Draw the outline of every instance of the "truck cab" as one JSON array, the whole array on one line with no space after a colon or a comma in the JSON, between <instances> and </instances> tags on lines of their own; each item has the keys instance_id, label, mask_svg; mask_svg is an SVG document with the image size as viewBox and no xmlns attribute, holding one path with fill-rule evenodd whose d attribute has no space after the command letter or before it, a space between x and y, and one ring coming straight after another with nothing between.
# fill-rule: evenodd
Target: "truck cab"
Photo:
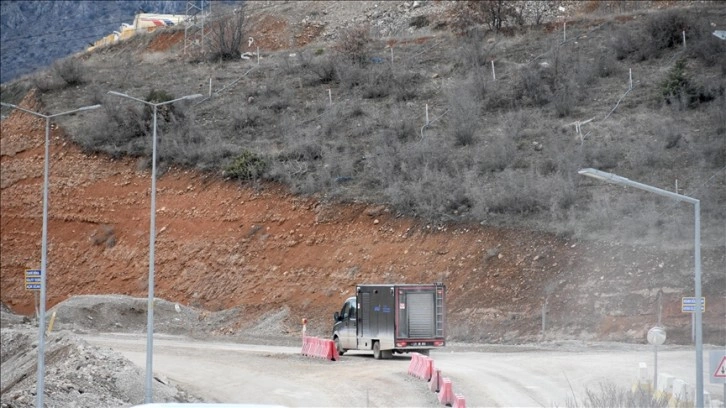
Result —
<instances>
[{"instance_id":1,"label":"truck cab","mask_svg":"<svg viewBox=\"0 0 726 408\"><path fill-rule=\"evenodd\" d=\"M335 335L334 338L339 355L343 355L345 351L357 348L357 312L356 297L350 297L344 303L340 313L335 312L334 317L334 326L333 331Z\"/></svg>"}]
</instances>

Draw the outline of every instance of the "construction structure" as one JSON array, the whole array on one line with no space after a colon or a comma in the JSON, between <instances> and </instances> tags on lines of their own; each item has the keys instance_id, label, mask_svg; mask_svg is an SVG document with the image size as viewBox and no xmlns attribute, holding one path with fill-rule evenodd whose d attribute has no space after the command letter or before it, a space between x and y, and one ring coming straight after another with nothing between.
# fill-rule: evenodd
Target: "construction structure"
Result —
<instances>
[{"instance_id":1,"label":"construction structure","mask_svg":"<svg viewBox=\"0 0 726 408\"><path fill-rule=\"evenodd\" d=\"M140 13L136 15L132 24L123 23L119 29L95 42L86 51L91 51L98 47L114 44L119 41L127 39L141 32L151 32L161 28L165 28L185 23L187 16L178 14L162 14Z\"/></svg>"},{"instance_id":2,"label":"construction structure","mask_svg":"<svg viewBox=\"0 0 726 408\"><path fill-rule=\"evenodd\" d=\"M211 0L189 0L186 5L184 46L183 55L204 54L206 50L205 48L206 44L205 37L206 36L205 27L206 18L211 14Z\"/></svg>"}]
</instances>

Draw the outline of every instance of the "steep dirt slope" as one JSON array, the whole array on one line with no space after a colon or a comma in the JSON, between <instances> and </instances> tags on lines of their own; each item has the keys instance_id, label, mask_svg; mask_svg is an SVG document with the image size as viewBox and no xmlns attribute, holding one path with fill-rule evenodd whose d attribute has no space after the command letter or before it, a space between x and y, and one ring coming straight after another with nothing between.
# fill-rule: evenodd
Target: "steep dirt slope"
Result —
<instances>
[{"instance_id":1,"label":"steep dirt slope","mask_svg":"<svg viewBox=\"0 0 726 408\"><path fill-rule=\"evenodd\" d=\"M354 204L330 204L292 195L277 185L246 186L224 181L191 171L172 169L157 182L156 296L160 298L213 310L237 307L238 313L229 322L229 332L243 329L274 313L286 317L283 332L297 332L301 317L309 318L311 332L324 335L329 330L332 314L358 282L445 282L448 287L449 332L452 338L497 342L517 342L539 339L542 304L548 296L547 338L611 339L641 341L646 330L655 323L656 293L663 290L663 318L671 339L685 341L690 337L689 316L680 313L680 296L687 295L693 283L689 249L662 254L649 249L576 242L537 232L491 229L476 225L436 226L398 217L385 208ZM143 297L147 295L150 172L140 170L132 159L117 160L87 155L66 140L61 129L52 129L48 271L48 307L77 294L121 294ZM42 215L43 121L17 111L2 121L1 272L2 301L18 312L33 313L34 294L23 289L23 270L39 267ZM707 341L719 343L724 336L723 277L714 267L724 254L704 252L704 292L709 298L705 333ZM29 109L40 110L32 93L22 103Z\"/></svg>"}]
</instances>

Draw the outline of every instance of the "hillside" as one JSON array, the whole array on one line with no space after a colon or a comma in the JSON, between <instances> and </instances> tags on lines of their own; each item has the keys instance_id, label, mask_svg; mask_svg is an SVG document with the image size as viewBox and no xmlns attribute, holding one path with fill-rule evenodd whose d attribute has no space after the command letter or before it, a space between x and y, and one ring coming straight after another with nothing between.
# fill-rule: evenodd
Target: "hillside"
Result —
<instances>
[{"instance_id":1,"label":"hillside","mask_svg":"<svg viewBox=\"0 0 726 408\"><path fill-rule=\"evenodd\" d=\"M226 331L231 334L268 321L280 322L279 331L294 334L305 316L313 333L327 335L334 311L358 282L444 281L448 288L449 337L457 340L514 343L541 340L542 308L546 304L546 339L617 340L642 342L646 331L657 322L658 297L670 342L690 342L690 316L680 312L680 299L693 293L693 214L690 208L581 178L575 170L592 166L665 188L678 179L679 190L703 200L703 291L707 299L704 340L721 345L726 337L724 210L726 199L724 120L724 57L713 61L669 47L653 51L643 60L628 53L618 60L611 45L614 32L640 33L638 28L660 11L635 7L617 15L608 10L573 10L567 25L570 41L553 48L560 36L556 19L507 35L481 29L478 38L456 33L457 11L445 2L344 3L251 2L246 8L245 35L260 45L261 59L210 60L181 57L179 32L161 32L74 58L81 80L70 86L55 69L2 86L3 100L51 113L100 102L105 109L58 119L52 135L48 286L49 306L79 294L118 294L145 297L148 266L150 113L106 92L112 90L142 98L160 90L174 97L201 92L208 97L161 111L159 151L162 171L157 186L156 296L211 311L234 309ZM33 313L33 296L22 289L23 269L37 268L40 248L43 121L3 109L2 134L1 301L17 312ZM685 57L696 93L679 93L683 101L659 95L659 87L681 57ZM708 3L679 10L694 21L724 21L724 6ZM369 26L362 62L350 63L350 35L363 22ZM594 118L577 133L568 124ZM634 88L628 89L628 66L633 66ZM591 70L611 63L612 75ZM692 106L687 97L703 94L703 100ZM496 68L496 80L489 80L491 60ZM432 121L423 128L427 104ZM46 85L25 95L31 85Z\"/></svg>"}]
</instances>

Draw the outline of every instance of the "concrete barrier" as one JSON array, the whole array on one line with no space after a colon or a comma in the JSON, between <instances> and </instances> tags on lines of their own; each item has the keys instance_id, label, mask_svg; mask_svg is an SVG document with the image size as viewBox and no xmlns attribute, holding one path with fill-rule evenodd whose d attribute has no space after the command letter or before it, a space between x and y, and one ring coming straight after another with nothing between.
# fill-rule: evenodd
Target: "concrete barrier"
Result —
<instances>
[{"instance_id":1,"label":"concrete barrier","mask_svg":"<svg viewBox=\"0 0 726 408\"><path fill-rule=\"evenodd\" d=\"M667 373L658 373L658 381L657 388L654 393L655 398L661 398L670 399L673 391L672 387L675 377Z\"/></svg>"},{"instance_id":2,"label":"concrete barrier","mask_svg":"<svg viewBox=\"0 0 726 408\"><path fill-rule=\"evenodd\" d=\"M433 371L433 360L428 357L423 355L419 353L411 353L411 361L408 370L408 374L421 379L428 381L431 379Z\"/></svg>"},{"instance_id":3,"label":"concrete barrier","mask_svg":"<svg viewBox=\"0 0 726 408\"><path fill-rule=\"evenodd\" d=\"M672 393L671 397L668 402L668 408L689 408L694 406L693 401L690 400L689 395L690 395L689 390L688 384L684 381L680 379L674 379L672 385Z\"/></svg>"},{"instance_id":4,"label":"concrete barrier","mask_svg":"<svg viewBox=\"0 0 726 408\"><path fill-rule=\"evenodd\" d=\"M437 370L434 370L433 374L429 383L429 390L433 392L439 392L440 390L441 378L441 372L439 369L435 369Z\"/></svg>"},{"instance_id":5,"label":"concrete barrier","mask_svg":"<svg viewBox=\"0 0 726 408\"><path fill-rule=\"evenodd\" d=\"M453 405L455 398L453 391L452 381L448 378L443 378L441 384L441 388L438 394L438 398L439 402L445 405Z\"/></svg>"},{"instance_id":6,"label":"concrete barrier","mask_svg":"<svg viewBox=\"0 0 726 408\"><path fill-rule=\"evenodd\" d=\"M456 394L455 393L454 400L454 401L452 405L452 408L466 408L466 404L464 396Z\"/></svg>"},{"instance_id":7,"label":"concrete barrier","mask_svg":"<svg viewBox=\"0 0 726 408\"><path fill-rule=\"evenodd\" d=\"M301 354L305 356L327 359L328 360L337 360L339 357L333 340L322 339L314 337L304 336Z\"/></svg>"},{"instance_id":8,"label":"concrete barrier","mask_svg":"<svg viewBox=\"0 0 726 408\"><path fill-rule=\"evenodd\" d=\"M425 380L430 382L428 387L430 391L439 393L437 397L440 403L444 405L460 408L466 408L466 402L464 396L454 394L452 381L448 378L443 378L441 370L434 368L434 360L419 353L411 353L411 361L408 368L408 374Z\"/></svg>"},{"instance_id":9,"label":"concrete barrier","mask_svg":"<svg viewBox=\"0 0 726 408\"><path fill-rule=\"evenodd\" d=\"M639 390L649 393L653 392L652 385L651 377L648 371L646 362L640 362L638 369L638 376L631 389L632 392L635 392Z\"/></svg>"}]
</instances>

